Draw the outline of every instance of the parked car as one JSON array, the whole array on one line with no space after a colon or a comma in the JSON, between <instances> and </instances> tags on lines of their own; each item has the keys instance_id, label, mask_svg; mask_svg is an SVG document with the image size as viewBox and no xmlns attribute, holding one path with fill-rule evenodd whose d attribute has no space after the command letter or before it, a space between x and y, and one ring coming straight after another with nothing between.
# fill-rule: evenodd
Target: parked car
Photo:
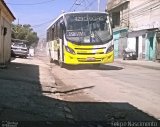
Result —
<instances>
[{"instance_id":1,"label":"parked car","mask_svg":"<svg viewBox=\"0 0 160 127\"><path fill-rule=\"evenodd\" d=\"M27 44L21 43L13 43L11 46L11 56L14 57L18 56L21 57L27 58L28 54L28 49L26 45Z\"/></svg>"},{"instance_id":2,"label":"parked car","mask_svg":"<svg viewBox=\"0 0 160 127\"><path fill-rule=\"evenodd\" d=\"M123 50L123 60L127 60L125 59L130 60L137 60L137 56L135 51L131 49L125 48L127 49Z\"/></svg>"}]
</instances>

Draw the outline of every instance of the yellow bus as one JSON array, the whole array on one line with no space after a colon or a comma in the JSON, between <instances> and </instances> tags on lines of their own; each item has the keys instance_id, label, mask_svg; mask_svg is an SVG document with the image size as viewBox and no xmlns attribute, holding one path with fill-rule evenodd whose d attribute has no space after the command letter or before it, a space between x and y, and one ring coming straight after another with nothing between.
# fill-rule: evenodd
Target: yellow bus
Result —
<instances>
[{"instance_id":1,"label":"yellow bus","mask_svg":"<svg viewBox=\"0 0 160 127\"><path fill-rule=\"evenodd\" d=\"M109 16L107 13L103 12L67 12L69 13L64 13L59 16L47 29L47 38L48 48L49 52L50 62L57 61L58 61L60 66L62 67L66 64L72 65L85 64L92 64L97 66L98 65L108 63L112 63L114 60L114 52L113 35L110 21Z\"/></svg>"}]
</instances>

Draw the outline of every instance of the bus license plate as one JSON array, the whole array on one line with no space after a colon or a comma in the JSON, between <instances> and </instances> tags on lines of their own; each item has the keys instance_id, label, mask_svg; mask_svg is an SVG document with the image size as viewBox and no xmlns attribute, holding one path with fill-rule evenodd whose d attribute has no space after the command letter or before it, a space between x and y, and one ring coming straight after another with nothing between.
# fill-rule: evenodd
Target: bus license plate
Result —
<instances>
[{"instance_id":1,"label":"bus license plate","mask_svg":"<svg viewBox=\"0 0 160 127\"><path fill-rule=\"evenodd\" d=\"M89 57L85 60L90 61L95 61L95 58L91 57Z\"/></svg>"}]
</instances>

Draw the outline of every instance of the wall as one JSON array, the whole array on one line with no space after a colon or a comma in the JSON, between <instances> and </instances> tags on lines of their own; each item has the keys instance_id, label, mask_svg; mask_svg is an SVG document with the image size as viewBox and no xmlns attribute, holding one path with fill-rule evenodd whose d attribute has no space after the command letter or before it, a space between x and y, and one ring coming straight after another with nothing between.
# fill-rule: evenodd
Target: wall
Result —
<instances>
[{"instance_id":1,"label":"wall","mask_svg":"<svg viewBox=\"0 0 160 127\"><path fill-rule=\"evenodd\" d=\"M8 61L9 63L11 56L10 58L11 54L10 56L11 52L10 54L11 50L11 24L14 19L14 17L12 17L8 11L2 3L0 1L0 9L1 7L0 12L0 65L2 65L2 66L6 64ZM4 29L5 26L7 29L7 34L5 36L3 35Z\"/></svg>"},{"instance_id":2,"label":"wall","mask_svg":"<svg viewBox=\"0 0 160 127\"><path fill-rule=\"evenodd\" d=\"M130 30L134 30L149 29L160 27L160 15L159 17L160 9L160 5L159 0L130 0L130 10L129 14L130 24L129 23Z\"/></svg>"},{"instance_id":3,"label":"wall","mask_svg":"<svg viewBox=\"0 0 160 127\"><path fill-rule=\"evenodd\" d=\"M118 45L120 34L120 32L118 31L114 31L116 32L113 32L114 46L114 57L117 58L118 58L118 47L119 43Z\"/></svg>"},{"instance_id":4,"label":"wall","mask_svg":"<svg viewBox=\"0 0 160 127\"><path fill-rule=\"evenodd\" d=\"M129 12L128 14L129 10L129 7L128 9L129 3L130 2L127 2L126 0L124 1L118 6L110 10L107 10L112 17L112 22L113 20L114 27L128 27L129 25Z\"/></svg>"},{"instance_id":5,"label":"wall","mask_svg":"<svg viewBox=\"0 0 160 127\"><path fill-rule=\"evenodd\" d=\"M133 50L136 51L135 44L136 46L136 38L134 37L130 38L128 38L127 47L128 48Z\"/></svg>"},{"instance_id":6,"label":"wall","mask_svg":"<svg viewBox=\"0 0 160 127\"><path fill-rule=\"evenodd\" d=\"M126 2L126 1L130 1L128 0L108 0L107 3L107 10L110 10L116 7L117 6L118 6Z\"/></svg>"},{"instance_id":7,"label":"wall","mask_svg":"<svg viewBox=\"0 0 160 127\"><path fill-rule=\"evenodd\" d=\"M123 51L127 46L127 36L126 38L127 29L118 29L113 31L114 46L114 56L115 58L119 58L122 57L122 53Z\"/></svg>"}]
</instances>

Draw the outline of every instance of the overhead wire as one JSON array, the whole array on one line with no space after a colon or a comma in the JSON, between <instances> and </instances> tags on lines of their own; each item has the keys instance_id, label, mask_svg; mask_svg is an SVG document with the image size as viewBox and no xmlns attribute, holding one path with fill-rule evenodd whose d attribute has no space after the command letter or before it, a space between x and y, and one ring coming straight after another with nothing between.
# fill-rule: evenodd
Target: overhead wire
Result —
<instances>
[{"instance_id":1,"label":"overhead wire","mask_svg":"<svg viewBox=\"0 0 160 127\"><path fill-rule=\"evenodd\" d=\"M133 8L128 10L128 11L123 12L123 15L122 20L128 20L129 17L130 19L133 18L137 18L142 15L148 12L149 10L150 12L150 8L154 8L152 10L160 5L157 3L160 3L155 0L153 0L151 1L150 0L146 1L146 2L139 5Z\"/></svg>"},{"instance_id":2,"label":"overhead wire","mask_svg":"<svg viewBox=\"0 0 160 127\"><path fill-rule=\"evenodd\" d=\"M147 3L148 4L156 0L151 0L153 1L149 0L147 1L146 2L136 6L134 8L127 10L131 13L130 14L135 12L136 13L141 11L139 10L135 10L137 9L141 9L144 5L145 7ZM123 14L127 13L129 12L123 12ZM144 9L144 8L143 7L143 9Z\"/></svg>"},{"instance_id":3,"label":"overhead wire","mask_svg":"<svg viewBox=\"0 0 160 127\"><path fill-rule=\"evenodd\" d=\"M156 4L160 2L156 2L152 1L146 4L144 4L145 7L142 6L139 10L132 12L132 10L129 12L133 15L134 14L137 14L137 11L139 13L149 10L151 7L152 9L152 5L154 8L155 3Z\"/></svg>"},{"instance_id":4,"label":"overhead wire","mask_svg":"<svg viewBox=\"0 0 160 127\"><path fill-rule=\"evenodd\" d=\"M78 0L75 0L75 1L71 7L68 11L76 11L79 7L83 5L83 3L85 3L85 6L84 6L83 12L84 10L88 10L90 6L91 7L96 2L95 0L92 1L90 2L88 0L80 0L78 1ZM77 7L74 8L75 4ZM77 2L79 2L79 4L76 4ZM86 3L88 3L88 5ZM87 2L86 1L87 1ZM74 9L73 9L74 8Z\"/></svg>"},{"instance_id":5,"label":"overhead wire","mask_svg":"<svg viewBox=\"0 0 160 127\"><path fill-rule=\"evenodd\" d=\"M128 24L131 19L137 20L141 17L139 16L147 16L147 18L151 19L152 17L153 12L152 14L152 12L160 8L160 4L159 1L153 0L151 1L149 1L144 4L144 3L142 3L143 5L142 6L138 5L139 6L134 7L134 9L131 9L128 11L129 17L122 17L121 21L123 22L123 19L125 21L126 20L127 21L128 19Z\"/></svg>"},{"instance_id":6,"label":"overhead wire","mask_svg":"<svg viewBox=\"0 0 160 127\"><path fill-rule=\"evenodd\" d=\"M35 25L32 26L32 28L35 28L40 27L49 23L53 22L55 20L53 19L51 20L49 20L45 22Z\"/></svg>"},{"instance_id":7,"label":"overhead wire","mask_svg":"<svg viewBox=\"0 0 160 127\"><path fill-rule=\"evenodd\" d=\"M152 10L157 7L160 6L159 2L155 2L154 0L152 2L151 0L148 4L148 5L143 3L143 6L137 6L132 10L133 9L129 10L130 19L131 18L137 18L142 15L146 13L151 10L152 7ZM127 15L127 13L126 11L124 14L124 16L126 12ZM125 17L124 20L126 19ZM136 9L138 10L135 10Z\"/></svg>"},{"instance_id":8,"label":"overhead wire","mask_svg":"<svg viewBox=\"0 0 160 127\"><path fill-rule=\"evenodd\" d=\"M30 27L34 28L40 27L44 25L45 25L54 21L54 19L50 19L52 20L49 20L40 24L34 25ZM76 3L77 1L78 3L78 0L75 0L75 1L69 10L71 11L74 6ZM87 8L92 5L95 1L95 0L92 1L92 2L88 4L89 5L84 8ZM80 4L82 4L84 1L85 3L85 0L81 0L80 2L79 0ZM75 9L77 9L76 7ZM88 0L87 1L88 3Z\"/></svg>"},{"instance_id":9,"label":"overhead wire","mask_svg":"<svg viewBox=\"0 0 160 127\"><path fill-rule=\"evenodd\" d=\"M80 0L79 5L77 5L77 6L74 10L78 9L81 5L82 6L85 1L86 0ZM85 6L86 6L86 5L85 4Z\"/></svg>"},{"instance_id":10,"label":"overhead wire","mask_svg":"<svg viewBox=\"0 0 160 127\"><path fill-rule=\"evenodd\" d=\"M68 11L71 11L74 6L78 0L75 0L75 1Z\"/></svg>"},{"instance_id":11,"label":"overhead wire","mask_svg":"<svg viewBox=\"0 0 160 127\"><path fill-rule=\"evenodd\" d=\"M93 0L90 4L89 2L89 5L85 7L85 10L87 10L89 6L91 6L97 1Z\"/></svg>"}]
</instances>

